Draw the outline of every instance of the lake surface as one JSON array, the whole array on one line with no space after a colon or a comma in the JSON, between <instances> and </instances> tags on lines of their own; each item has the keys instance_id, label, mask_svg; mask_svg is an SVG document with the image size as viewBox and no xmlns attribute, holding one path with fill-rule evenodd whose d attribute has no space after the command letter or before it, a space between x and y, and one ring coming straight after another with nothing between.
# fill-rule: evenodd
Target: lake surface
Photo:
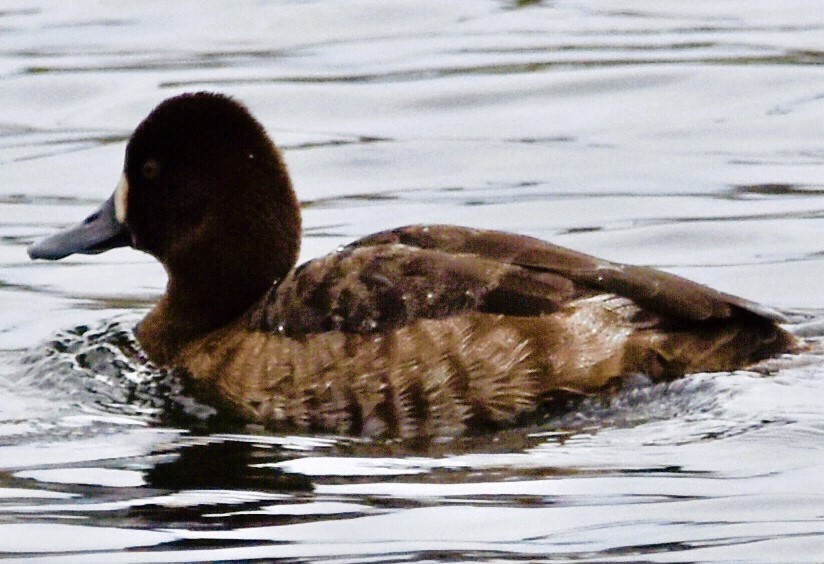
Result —
<instances>
[{"instance_id":1,"label":"lake surface","mask_svg":"<svg viewBox=\"0 0 824 564\"><path fill-rule=\"evenodd\" d=\"M697 375L666 385L627 387L611 401L591 401L538 427L420 447L328 437L277 436L211 424L210 409L184 396L178 382L145 369L130 330L166 284L162 269L147 256L126 249L49 264L28 261L25 245L83 217L112 191L121 171L125 142L135 125L162 99L189 90L219 90L245 101L283 149L305 211L304 260L376 230L417 222L440 222L517 231L618 261L653 265L788 311L794 329L816 340L824 333L824 243L824 12L807 1L405 1L75 2L11 0L0 8L0 558L14 562L194 562L283 559L295 562L595 561L600 562L811 562L824 560L824 357L814 352L778 359L751 371Z\"/></svg>"}]
</instances>

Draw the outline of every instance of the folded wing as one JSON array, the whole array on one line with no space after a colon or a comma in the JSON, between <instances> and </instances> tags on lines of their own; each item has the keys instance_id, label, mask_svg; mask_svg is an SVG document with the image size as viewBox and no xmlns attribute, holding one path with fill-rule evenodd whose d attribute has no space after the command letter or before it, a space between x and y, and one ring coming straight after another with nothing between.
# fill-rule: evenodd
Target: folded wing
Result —
<instances>
[{"instance_id":1,"label":"folded wing","mask_svg":"<svg viewBox=\"0 0 824 564\"><path fill-rule=\"evenodd\" d=\"M627 298L646 310L673 321L695 322L753 316L773 320L782 320L780 314L746 300L723 293L689 280L647 267L613 263L526 236L452 226L428 226L414 225L374 234L346 246L338 252L303 264L274 287L252 318L258 329L297 336L333 330L361 333L379 332L402 326L418 319L435 319L472 311L528 317L551 313L580 298L601 294L613 294Z\"/></svg>"}]
</instances>

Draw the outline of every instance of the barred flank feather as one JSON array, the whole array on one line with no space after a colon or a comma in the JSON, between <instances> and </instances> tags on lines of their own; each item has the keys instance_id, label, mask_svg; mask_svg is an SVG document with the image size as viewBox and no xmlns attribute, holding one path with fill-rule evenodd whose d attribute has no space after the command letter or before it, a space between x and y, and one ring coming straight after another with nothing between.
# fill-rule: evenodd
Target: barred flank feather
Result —
<instances>
[{"instance_id":1,"label":"barred flank feather","mask_svg":"<svg viewBox=\"0 0 824 564\"><path fill-rule=\"evenodd\" d=\"M538 408L542 399L557 390L586 394L604 389L613 379L642 371L654 378L672 378L688 371L732 369L756 358L767 342L780 351L787 346L789 335L765 320L760 333L733 321L710 324L702 332L677 328L662 330L648 314L639 319L638 309L626 300L607 296L577 300L555 314L525 318L479 313L436 319L419 319L385 334L362 334L333 331L296 338L230 328L193 346L187 368L194 374L206 374L221 395L233 402L241 413L276 430L297 430L386 437L421 437L456 436L469 431L504 427Z\"/></svg>"},{"instance_id":2,"label":"barred flank feather","mask_svg":"<svg viewBox=\"0 0 824 564\"><path fill-rule=\"evenodd\" d=\"M472 411L473 419L480 424L498 424L513 423L518 415L534 408L537 394L537 388L535 380L535 369L527 361L531 355L528 343L511 328L500 326L478 337L465 339L465 347L462 353L465 370L468 375L467 399Z\"/></svg>"}]
</instances>

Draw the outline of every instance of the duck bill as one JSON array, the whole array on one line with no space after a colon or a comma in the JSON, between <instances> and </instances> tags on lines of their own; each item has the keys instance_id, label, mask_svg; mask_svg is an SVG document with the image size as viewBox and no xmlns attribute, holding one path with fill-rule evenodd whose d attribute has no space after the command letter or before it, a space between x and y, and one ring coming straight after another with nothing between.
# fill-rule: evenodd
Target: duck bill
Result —
<instances>
[{"instance_id":1,"label":"duck bill","mask_svg":"<svg viewBox=\"0 0 824 564\"><path fill-rule=\"evenodd\" d=\"M28 249L28 255L33 259L58 260L73 254L96 254L111 249L130 245L131 239L127 226L118 219L117 202L120 197L121 185L114 194L101 205L99 209L90 215L82 222L33 244Z\"/></svg>"}]
</instances>

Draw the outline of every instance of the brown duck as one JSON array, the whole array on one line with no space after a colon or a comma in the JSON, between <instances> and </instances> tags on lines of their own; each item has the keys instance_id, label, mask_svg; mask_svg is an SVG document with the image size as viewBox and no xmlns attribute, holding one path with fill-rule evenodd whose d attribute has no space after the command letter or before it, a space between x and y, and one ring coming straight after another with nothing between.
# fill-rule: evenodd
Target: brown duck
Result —
<instances>
[{"instance_id":1,"label":"brown duck","mask_svg":"<svg viewBox=\"0 0 824 564\"><path fill-rule=\"evenodd\" d=\"M127 145L123 175L113 195L83 223L30 246L30 257L55 260L74 253L95 253L126 245L155 256L169 273L165 294L135 330L141 345L157 365L179 368L246 418L272 428L402 437L452 435L513 424L532 413L561 391L584 394L600 391L624 376L642 373L658 381L700 371L732 370L798 347L796 338L776 324L782 317L767 308L655 269L609 262L525 236L445 225L413 225L371 235L295 268L301 237L301 212L281 155L262 127L241 104L223 95L197 92L165 100L138 126Z\"/></svg>"}]
</instances>

